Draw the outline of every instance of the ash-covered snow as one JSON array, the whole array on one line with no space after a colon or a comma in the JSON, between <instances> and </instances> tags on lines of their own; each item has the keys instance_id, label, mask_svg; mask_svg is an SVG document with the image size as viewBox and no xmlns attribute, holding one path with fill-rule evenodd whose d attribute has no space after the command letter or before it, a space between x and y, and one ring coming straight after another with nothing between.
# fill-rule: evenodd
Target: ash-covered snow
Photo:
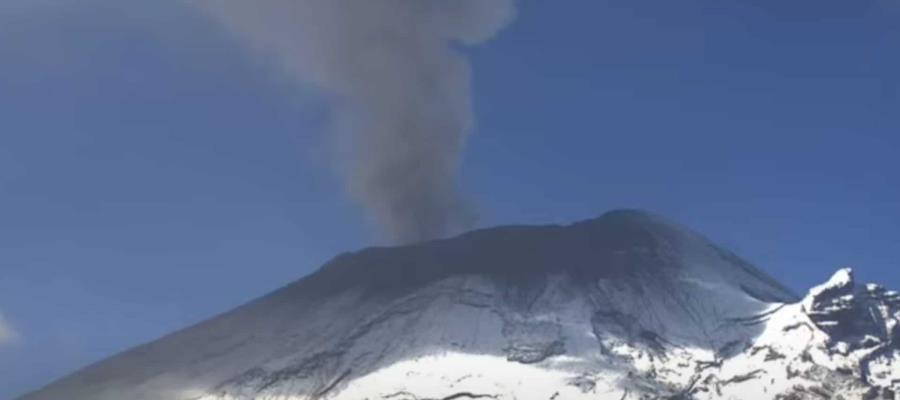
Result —
<instances>
[{"instance_id":1,"label":"ash-covered snow","mask_svg":"<svg viewBox=\"0 0 900 400\"><path fill-rule=\"evenodd\" d=\"M456 238L397 248L374 248L336 258L315 274L219 317L108 359L29 395L24 400L129 400L445 399L750 399L891 398L900 380L900 296L875 285L856 286L850 270L843 270L801 299L750 264L695 233L649 213L624 210L568 226L506 227L477 231Z\"/></svg>"}]
</instances>

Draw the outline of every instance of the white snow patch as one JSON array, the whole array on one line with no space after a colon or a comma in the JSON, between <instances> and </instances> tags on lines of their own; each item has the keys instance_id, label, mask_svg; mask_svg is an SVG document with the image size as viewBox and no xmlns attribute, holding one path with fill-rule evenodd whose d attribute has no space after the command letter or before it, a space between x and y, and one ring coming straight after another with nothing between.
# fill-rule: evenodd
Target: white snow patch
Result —
<instances>
[{"instance_id":1,"label":"white snow patch","mask_svg":"<svg viewBox=\"0 0 900 400\"><path fill-rule=\"evenodd\" d=\"M482 395L500 399L543 400L552 398L573 399L621 398L625 391L616 385L622 374L608 371L596 376L586 377L577 373L517 363L512 363L501 357L458 353L449 353L444 355L432 356L400 362L358 379L332 399L336 400L374 398L410 399L417 398L443 398L458 393L469 393L476 396ZM576 384L580 379L590 383L591 389L584 390Z\"/></svg>"}]
</instances>

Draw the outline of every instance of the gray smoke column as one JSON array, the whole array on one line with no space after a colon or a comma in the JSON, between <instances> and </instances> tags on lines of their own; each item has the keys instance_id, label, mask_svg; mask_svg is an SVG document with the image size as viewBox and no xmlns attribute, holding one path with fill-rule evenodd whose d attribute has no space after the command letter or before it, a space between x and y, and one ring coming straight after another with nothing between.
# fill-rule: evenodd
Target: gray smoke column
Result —
<instances>
[{"instance_id":1,"label":"gray smoke column","mask_svg":"<svg viewBox=\"0 0 900 400\"><path fill-rule=\"evenodd\" d=\"M474 214L460 190L458 171L464 144L473 127L470 69L468 61L458 46L475 45L490 39L515 16L514 0L187 0L219 21L260 55L271 56L297 83L314 86L333 97L335 106L334 132L337 136L339 165L350 195L362 204L394 242L410 242L439 237L472 223Z\"/></svg>"}]
</instances>

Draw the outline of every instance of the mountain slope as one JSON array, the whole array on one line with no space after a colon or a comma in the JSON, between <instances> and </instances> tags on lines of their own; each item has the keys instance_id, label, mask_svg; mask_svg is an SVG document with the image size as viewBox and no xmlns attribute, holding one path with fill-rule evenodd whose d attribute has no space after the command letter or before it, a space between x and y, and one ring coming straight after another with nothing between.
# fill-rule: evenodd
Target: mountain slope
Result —
<instances>
[{"instance_id":1,"label":"mountain slope","mask_svg":"<svg viewBox=\"0 0 900 400\"><path fill-rule=\"evenodd\" d=\"M858 288L846 270L802 300L746 262L695 233L647 212L623 210L569 226L505 227L477 231L456 238L397 248L374 248L336 258L319 271L280 290L223 315L99 363L23 398L28 400L129 399L448 399L481 398L512 399L642 398L755 399L878 396L887 395L900 378L897 340L898 294L873 286Z\"/></svg>"}]
</instances>

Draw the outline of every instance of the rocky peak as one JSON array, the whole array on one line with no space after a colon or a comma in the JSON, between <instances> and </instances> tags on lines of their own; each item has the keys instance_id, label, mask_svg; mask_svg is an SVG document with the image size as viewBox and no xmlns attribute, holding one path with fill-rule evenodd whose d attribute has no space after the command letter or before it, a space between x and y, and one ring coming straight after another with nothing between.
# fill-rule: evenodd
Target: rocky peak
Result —
<instances>
[{"instance_id":1,"label":"rocky peak","mask_svg":"<svg viewBox=\"0 0 900 400\"><path fill-rule=\"evenodd\" d=\"M826 282L810 289L808 294L803 302L804 310L813 313L827 309L830 304L845 297L852 294L855 287L855 279L851 268L843 268L834 273L830 279Z\"/></svg>"},{"instance_id":2,"label":"rocky peak","mask_svg":"<svg viewBox=\"0 0 900 400\"><path fill-rule=\"evenodd\" d=\"M850 350L888 346L896 347L900 340L900 328L900 294L887 290L877 284L857 285L854 278L852 269L846 268L838 271L826 283L812 288L802 302L803 310L818 327L829 335L831 345Z\"/></svg>"}]
</instances>

